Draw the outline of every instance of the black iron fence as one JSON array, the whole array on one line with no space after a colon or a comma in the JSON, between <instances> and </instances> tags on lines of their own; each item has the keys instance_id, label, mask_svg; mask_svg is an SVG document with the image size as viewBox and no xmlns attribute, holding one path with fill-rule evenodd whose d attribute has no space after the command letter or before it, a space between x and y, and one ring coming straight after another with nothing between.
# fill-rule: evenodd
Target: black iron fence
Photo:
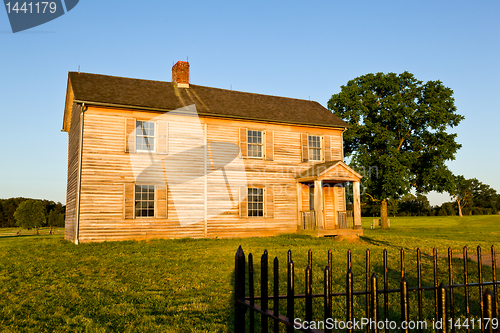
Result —
<instances>
[{"instance_id":1,"label":"black iron fence","mask_svg":"<svg viewBox=\"0 0 500 333\"><path fill-rule=\"evenodd\" d=\"M261 256L260 277L260 296L255 295L253 254L248 254L248 267L243 250L240 245L235 255L235 333L255 332L256 315L260 315L260 332L268 332L270 324L274 332L284 331L289 332L299 331L320 333L336 331L355 332L353 331L384 332L394 331L407 332L411 330L445 332L498 332L498 283L496 273L495 248L491 246L491 266L492 282L483 282L483 264L480 246L477 250L477 282L469 283L468 251L465 246L462 253L463 263L463 283L459 284L455 283L452 249L448 249L447 258L447 281L439 283L437 249L433 250L432 258L433 274L433 285L422 287L422 254L418 248L416 252L416 277L410 277L416 282L414 286L409 286L405 269L405 250L400 250L400 275L399 288L389 289L387 250L383 251L382 280L383 287L379 289L379 277L374 273L370 275L370 250L366 251L364 279L365 286L362 290L354 291L354 277L352 269L351 250L347 251L347 271L345 275L345 292L332 292L332 251L328 250L328 262L323 271L323 293L313 293L312 275L313 271L313 252L308 250L308 264L304 271L305 283L305 293L300 295L295 292L295 269L291 251L288 251L286 295L279 295L279 259L275 257L273 263L273 291L269 292L269 268L267 251ZM423 291L434 291L432 323L427 323L423 313ZM344 318L332 318L332 300L335 296L342 299ZM313 302L314 297L322 299L321 320L313 321ZM399 294L399 305L391 308L388 300L389 294ZM296 299L305 299L305 311L296 314ZM365 300L362 313L354 313L355 302L359 311L359 296ZM470 301L479 302L478 313L473 313ZM286 303L286 311L280 312L280 302ZM394 312L399 313L398 322L394 321ZM460 296L460 305L455 299ZM410 309L412 309L412 320L410 320ZM411 293L413 302L409 302ZM460 306L460 315L456 310ZM381 303L379 297L383 298Z\"/></svg>"}]
</instances>

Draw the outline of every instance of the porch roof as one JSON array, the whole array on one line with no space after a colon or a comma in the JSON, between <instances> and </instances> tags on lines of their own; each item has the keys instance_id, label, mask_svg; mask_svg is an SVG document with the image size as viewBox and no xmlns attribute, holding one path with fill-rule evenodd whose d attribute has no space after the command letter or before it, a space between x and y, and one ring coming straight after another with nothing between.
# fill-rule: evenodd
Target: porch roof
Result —
<instances>
[{"instance_id":1,"label":"porch roof","mask_svg":"<svg viewBox=\"0 0 500 333\"><path fill-rule=\"evenodd\" d=\"M296 175L297 182L302 182L320 180L330 180L342 182L353 181L359 181L363 177L358 173L356 172L347 165L341 160L336 160L313 165L312 167Z\"/></svg>"}]
</instances>

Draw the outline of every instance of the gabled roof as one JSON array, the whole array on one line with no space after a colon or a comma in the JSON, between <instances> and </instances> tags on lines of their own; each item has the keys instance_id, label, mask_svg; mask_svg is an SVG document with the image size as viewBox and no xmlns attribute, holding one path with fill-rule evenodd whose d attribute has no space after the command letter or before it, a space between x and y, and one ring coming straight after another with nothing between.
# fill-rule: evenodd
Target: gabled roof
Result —
<instances>
[{"instance_id":1,"label":"gabled roof","mask_svg":"<svg viewBox=\"0 0 500 333\"><path fill-rule=\"evenodd\" d=\"M304 181L323 180L346 181L358 181L363 177L358 173L356 172L347 165L341 160L328 161L330 162L319 163L314 165L310 168L298 174L295 178L300 182Z\"/></svg>"},{"instance_id":2,"label":"gabled roof","mask_svg":"<svg viewBox=\"0 0 500 333\"><path fill-rule=\"evenodd\" d=\"M315 101L311 101L213 88L190 84L188 88L179 88L176 83L126 78L86 73L69 72L69 80L67 85L71 85L74 102L84 102L90 105L102 105L149 110L168 111L175 110L195 103L199 115L226 117L263 121L328 127L347 128L348 124ZM66 105L71 105L71 101L67 101Z\"/></svg>"}]
</instances>

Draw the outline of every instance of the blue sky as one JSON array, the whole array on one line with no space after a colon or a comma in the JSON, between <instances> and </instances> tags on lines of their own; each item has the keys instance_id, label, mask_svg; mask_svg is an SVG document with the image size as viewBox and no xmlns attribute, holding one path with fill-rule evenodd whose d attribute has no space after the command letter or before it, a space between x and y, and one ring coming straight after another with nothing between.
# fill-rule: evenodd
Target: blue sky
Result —
<instances>
[{"instance_id":1,"label":"blue sky","mask_svg":"<svg viewBox=\"0 0 500 333\"><path fill-rule=\"evenodd\" d=\"M496 98L500 90L500 1L495 1L276 1L113 1L81 0L73 10L55 20L23 32L12 34L5 9L0 9L0 110L2 129L0 133L0 198L22 196L66 202L67 134L61 131L68 70L87 72L145 79L170 81L172 63L189 58L191 68L190 79L193 84L258 93L315 100L324 105L349 80L368 73L410 71L421 81L440 80L453 90L458 112L466 118L454 131L463 147L448 165L454 173L477 179L500 191L499 163L500 111ZM448 196L430 194L431 205L448 200Z\"/></svg>"}]
</instances>

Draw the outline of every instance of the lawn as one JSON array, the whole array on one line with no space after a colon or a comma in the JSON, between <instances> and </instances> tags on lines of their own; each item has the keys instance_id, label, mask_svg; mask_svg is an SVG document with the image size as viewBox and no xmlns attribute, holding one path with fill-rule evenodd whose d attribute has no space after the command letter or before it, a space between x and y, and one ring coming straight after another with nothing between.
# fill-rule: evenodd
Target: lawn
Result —
<instances>
[{"instance_id":1,"label":"lawn","mask_svg":"<svg viewBox=\"0 0 500 333\"><path fill-rule=\"evenodd\" d=\"M365 250L370 248L373 271L380 273L383 248L388 250L392 286L398 286L399 250L405 248L408 276L415 275L414 253L418 246L426 255L432 253L432 248L437 247L439 255L445 255L449 246L458 257L465 245L473 252L479 244L488 253L491 245L499 247L500 216L467 216L463 218L455 217L439 217L391 218L391 230L369 230L371 218L363 218L364 237L354 242L292 235L264 238L232 239L192 239L114 242L75 245L63 239L63 229L58 229L55 235L48 235L48 230L41 230L41 235L35 236L33 231L23 230L20 236L14 236L18 230L8 229L0 230L0 332L232 332L232 314L234 257L237 247L241 244L246 254L253 253L259 274L260 258L265 248L269 251L270 265L276 255L280 261L281 293L285 293L285 267L286 253L291 248L296 269L296 291L303 293L303 271L307 262L307 250L312 249L314 256L314 286L322 286L322 273L319 268L325 267L327 250L332 248L334 287L340 292L345 280L346 252L350 248L353 253L353 268L356 279L355 289L362 288L364 281ZM430 259L424 256L423 269L427 283L431 278ZM446 258L440 258L440 278L446 278ZM485 281L491 280L491 269L484 267ZM477 267L471 261L471 281ZM357 310L362 309L363 299L358 299ZM313 292L322 292L319 287Z\"/></svg>"}]
</instances>

